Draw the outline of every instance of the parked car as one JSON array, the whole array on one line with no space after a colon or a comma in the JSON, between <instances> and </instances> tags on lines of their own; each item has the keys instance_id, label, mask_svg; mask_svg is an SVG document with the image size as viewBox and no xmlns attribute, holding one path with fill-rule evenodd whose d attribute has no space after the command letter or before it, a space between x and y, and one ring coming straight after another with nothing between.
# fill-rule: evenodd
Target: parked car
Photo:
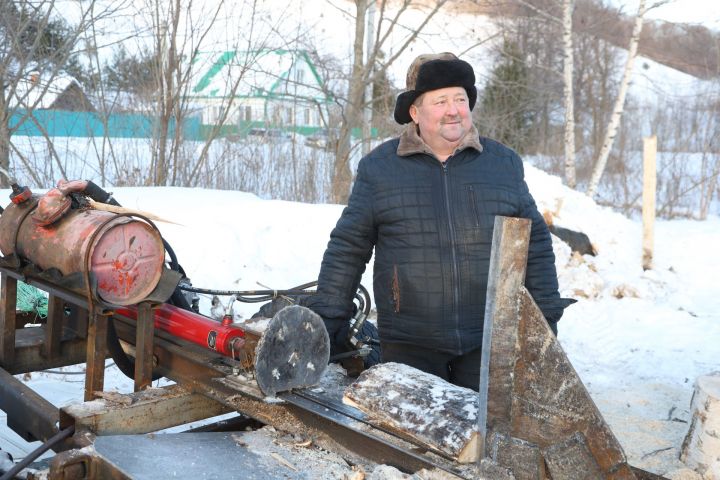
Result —
<instances>
[{"instance_id":1,"label":"parked car","mask_svg":"<svg viewBox=\"0 0 720 480\"><path fill-rule=\"evenodd\" d=\"M292 140L292 133L282 129L276 128L251 128L248 132L248 136L260 139L263 141L277 141Z\"/></svg>"},{"instance_id":2,"label":"parked car","mask_svg":"<svg viewBox=\"0 0 720 480\"><path fill-rule=\"evenodd\" d=\"M336 130L332 129L321 129L306 138L305 145L316 148L327 150L332 150L336 147L338 134Z\"/></svg>"}]
</instances>

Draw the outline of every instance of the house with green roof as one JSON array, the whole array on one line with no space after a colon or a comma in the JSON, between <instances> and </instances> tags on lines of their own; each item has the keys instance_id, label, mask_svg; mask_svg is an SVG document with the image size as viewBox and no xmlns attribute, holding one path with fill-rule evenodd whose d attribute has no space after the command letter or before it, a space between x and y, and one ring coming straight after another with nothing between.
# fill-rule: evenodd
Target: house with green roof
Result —
<instances>
[{"instance_id":1,"label":"house with green roof","mask_svg":"<svg viewBox=\"0 0 720 480\"><path fill-rule=\"evenodd\" d=\"M323 82L308 53L301 50L278 50L232 51L200 53L193 59L191 85L188 96L194 110L200 113L202 126L215 126L221 123L224 110L231 105L222 130L229 133L236 131L246 132L253 127L264 127L281 128L306 134L327 127L329 111L332 100L323 87Z\"/></svg>"}]
</instances>

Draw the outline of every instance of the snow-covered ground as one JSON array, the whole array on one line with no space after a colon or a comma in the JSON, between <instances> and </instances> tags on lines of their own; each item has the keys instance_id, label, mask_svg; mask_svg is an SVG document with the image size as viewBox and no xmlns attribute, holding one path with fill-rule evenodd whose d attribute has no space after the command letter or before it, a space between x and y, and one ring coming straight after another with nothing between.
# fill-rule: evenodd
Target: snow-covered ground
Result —
<instances>
[{"instance_id":1,"label":"snow-covered ground","mask_svg":"<svg viewBox=\"0 0 720 480\"><path fill-rule=\"evenodd\" d=\"M561 181L526 164L526 177L540 209L552 211L557 225L586 232L599 250L598 257L572 257L567 246L558 241L555 245L562 294L580 300L568 309L559 325L559 339L590 392L626 450L632 464L680 479L679 448L688 427L690 398L696 377L720 369L720 290L711 275L720 269L720 257L713 251L720 243L720 218L712 216L706 221L660 221L656 224L654 268L645 272L641 267L641 224L594 204L590 199L561 185ZM288 288L316 278L328 235L343 207L336 205L314 205L262 199L243 192L174 188L116 188L113 194L124 206L151 212L180 224L157 223L196 286L224 289ZM82 400L83 376L32 373L25 382L57 405ZM0 447L20 458L32 448L5 427L5 414L0 412ZM128 392L133 383L110 368L107 375L108 387ZM238 313L248 317L258 306L241 304ZM372 265L363 278L364 285L371 286ZM209 298L203 298L201 306L206 313L210 308ZM0 198L7 198L8 191L0 191Z\"/></svg>"}]
</instances>

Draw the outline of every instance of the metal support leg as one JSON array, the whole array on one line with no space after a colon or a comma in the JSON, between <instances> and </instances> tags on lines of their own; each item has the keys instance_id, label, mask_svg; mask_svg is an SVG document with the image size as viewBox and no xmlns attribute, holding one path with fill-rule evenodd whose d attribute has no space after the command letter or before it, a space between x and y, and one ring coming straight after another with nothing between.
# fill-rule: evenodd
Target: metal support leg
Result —
<instances>
[{"instance_id":1,"label":"metal support leg","mask_svg":"<svg viewBox=\"0 0 720 480\"><path fill-rule=\"evenodd\" d=\"M87 343L86 378L84 398L85 401L94 400L94 391L103 391L104 385L105 360L107 355L107 340L108 316L98 313L96 313L90 316Z\"/></svg>"},{"instance_id":2,"label":"metal support leg","mask_svg":"<svg viewBox=\"0 0 720 480\"><path fill-rule=\"evenodd\" d=\"M64 319L64 301L60 298L51 294L48 301L48 312L47 321L45 327L45 339L42 351L43 356L48 359L53 359L58 357L60 353L60 348Z\"/></svg>"},{"instance_id":3,"label":"metal support leg","mask_svg":"<svg viewBox=\"0 0 720 480\"><path fill-rule=\"evenodd\" d=\"M78 338L87 339L88 331L88 312L87 310L74 305L70 305L70 314L67 318L66 326L75 332L75 333Z\"/></svg>"},{"instance_id":4,"label":"metal support leg","mask_svg":"<svg viewBox=\"0 0 720 480\"><path fill-rule=\"evenodd\" d=\"M3 273L0 282L0 365L8 367L15 361L15 341L16 319L17 285L17 280Z\"/></svg>"},{"instance_id":5,"label":"metal support leg","mask_svg":"<svg viewBox=\"0 0 720 480\"><path fill-rule=\"evenodd\" d=\"M152 381L153 359L153 348L154 322L151 305L148 301L138 304L138 312L135 351L136 349L135 368L135 392L140 391L149 387Z\"/></svg>"}]
</instances>

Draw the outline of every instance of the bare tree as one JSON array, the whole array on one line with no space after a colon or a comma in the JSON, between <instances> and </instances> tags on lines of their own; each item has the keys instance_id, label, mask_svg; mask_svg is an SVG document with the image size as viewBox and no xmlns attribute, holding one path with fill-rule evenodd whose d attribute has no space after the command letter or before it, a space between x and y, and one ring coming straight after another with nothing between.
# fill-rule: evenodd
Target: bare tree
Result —
<instances>
[{"instance_id":1,"label":"bare tree","mask_svg":"<svg viewBox=\"0 0 720 480\"><path fill-rule=\"evenodd\" d=\"M59 7L54 0L33 1L29 0L0 1L0 168L9 173L21 169L37 183L42 183L36 167L13 142L12 135L26 122L34 123L44 134L52 157L61 172L63 168L53 147L52 141L34 116L34 111L43 105L44 98L56 88L54 84L75 51L79 39L97 17L110 16L111 10L103 10L95 18L88 14L96 6L94 1L82 3L79 22L71 26L63 20ZM10 165L11 152L15 154L22 165ZM8 180L5 175L0 175L0 186L8 186Z\"/></svg>"},{"instance_id":2,"label":"bare tree","mask_svg":"<svg viewBox=\"0 0 720 480\"><path fill-rule=\"evenodd\" d=\"M601 177L604 171L617 131L624 110L625 100L632 74L634 62L637 55L638 46L643 25L644 16L647 10L645 0L640 0L634 26L629 45L627 58L618 96L616 99L611 118L606 130L605 138L602 148L594 166L591 178L586 191L587 195L591 197L595 195Z\"/></svg>"},{"instance_id":3,"label":"bare tree","mask_svg":"<svg viewBox=\"0 0 720 480\"><path fill-rule=\"evenodd\" d=\"M366 13L370 0L355 0L355 31L353 47L353 63L348 86L348 93L343 112L343 118L340 128L338 146L333 171L331 201L335 203L346 203L349 195L353 177L350 163L352 130L361 127L363 118L363 106L373 100L364 98L365 86L383 78L387 70L410 46L447 0L437 0L426 13L421 23L408 32L401 45L394 48L392 56L384 57L382 53L389 43L390 36L399 25L403 16L414 3L410 0L402 0L396 11L390 12L388 0L381 0L378 9L378 23L373 50L363 58L363 43L365 35Z\"/></svg>"},{"instance_id":4,"label":"bare tree","mask_svg":"<svg viewBox=\"0 0 720 480\"><path fill-rule=\"evenodd\" d=\"M193 0L149 0L139 14L150 20L155 61L151 63L154 88L151 93L150 104L157 118L151 142L151 163L145 183L155 185L176 185L195 186L207 179L212 144L220 135L225 125L237 119L237 93L242 87L247 73L266 49L272 49L270 40L277 31L277 19L262 30L257 26L263 24L256 0L223 0L210 4ZM199 147L185 141L183 126L191 115L199 115L201 106L193 104L192 92L201 77L200 69L206 69L205 74L214 68L223 69L216 75L223 88L223 96L218 98L215 104L211 126L205 133L204 142ZM219 39L218 31L225 32L226 26L219 23L228 14L244 26Z\"/></svg>"}]
</instances>

